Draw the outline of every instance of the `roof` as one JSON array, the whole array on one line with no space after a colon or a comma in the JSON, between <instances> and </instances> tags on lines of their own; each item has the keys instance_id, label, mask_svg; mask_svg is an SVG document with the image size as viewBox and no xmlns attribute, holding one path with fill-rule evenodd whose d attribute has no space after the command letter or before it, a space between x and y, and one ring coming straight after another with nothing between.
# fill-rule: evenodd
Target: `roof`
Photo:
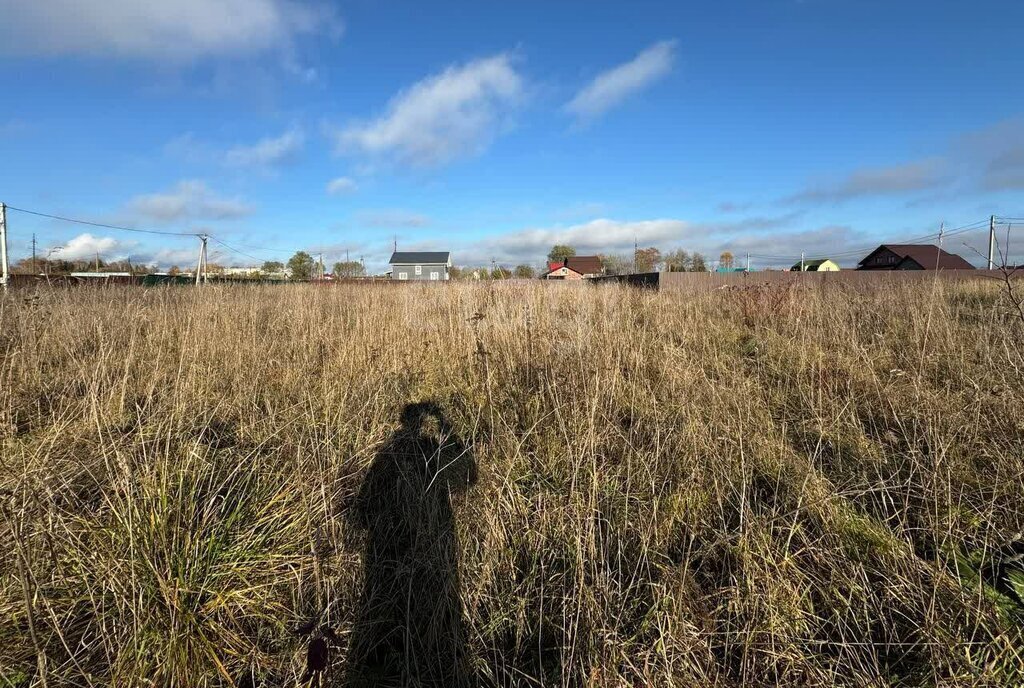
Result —
<instances>
[{"instance_id":1,"label":"roof","mask_svg":"<svg viewBox=\"0 0 1024 688\"><path fill-rule=\"evenodd\" d=\"M909 259L924 269L976 269L970 263L958 255L950 253L934 245L928 244L882 244L857 264L862 265L873 255L880 250L885 249L897 255L904 261Z\"/></svg>"},{"instance_id":2,"label":"roof","mask_svg":"<svg viewBox=\"0 0 1024 688\"><path fill-rule=\"evenodd\" d=\"M554 262L548 262L547 267L548 265L548 272L554 271L564 266L564 263L560 261Z\"/></svg>"},{"instance_id":3,"label":"roof","mask_svg":"<svg viewBox=\"0 0 1024 688\"><path fill-rule=\"evenodd\" d=\"M603 273L603 265L599 256L575 256L567 258L564 263L566 267L580 274L599 274Z\"/></svg>"},{"instance_id":4,"label":"roof","mask_svg":"<svg viewBox=\"0 0 1024 688\"><path fill-rule=\"evenodd\" d=\"M826 262L833 262L829 259L825 258L821 259L806 260L802 261L804 271L814 271ZM799 271L801 268L801 261L793 264L791 270Z\"/></svg>"},{"instance_id":5,"label":"roof","mask_svg":"<svg viewBox=\"0 0 1024 688\"><path fill-rule=\"evenodd\" d=\"M396 252L392 254L389 264L447 264L450 260L450 252Z\"/></svg>"}]
</instances>

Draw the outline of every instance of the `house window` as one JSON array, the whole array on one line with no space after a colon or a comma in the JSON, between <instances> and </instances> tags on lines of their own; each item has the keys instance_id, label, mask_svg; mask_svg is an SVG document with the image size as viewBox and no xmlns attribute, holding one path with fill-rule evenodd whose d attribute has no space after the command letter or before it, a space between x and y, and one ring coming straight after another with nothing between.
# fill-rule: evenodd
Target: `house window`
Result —
<instances>
[{"instance_id":1,"label":"house window","mask_svg":"<svg viewBox=\"0 0 1024 688\"><path fill-rule=\"evenodd\" d=\"M398 275L398 279L401 280L407 280L409 275L405 272L399 272Z\"/></svg>"},{"instance_id":2,"label":"house window","mask_svg":"<svg viewBox=\"0 0 1024 688\"><path fill-rule=\"evenodd\" d=\"M422 273L422 266L418 265L416 265L414 269L415 271L415 275L420 276Z\"/></svg>"},{"instance_id":3,"label":"house window","mask_svg":"<svg viewBox=\"0 0 1024 688\"><path fill-rule=\"evenodd\" d=\"M430 280L438 280L439 278L439 273L436 271L431 271L430 274Z\"/></svg>"}]
</instances>

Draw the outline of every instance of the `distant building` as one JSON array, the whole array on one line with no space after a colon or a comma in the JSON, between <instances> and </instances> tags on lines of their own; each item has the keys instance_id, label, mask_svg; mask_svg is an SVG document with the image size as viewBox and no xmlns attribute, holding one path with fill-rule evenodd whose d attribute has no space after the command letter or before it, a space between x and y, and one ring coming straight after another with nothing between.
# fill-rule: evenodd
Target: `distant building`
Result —
<instances>
[{"instance_id":1,"label":"distant building","mask_svg":"<svg viewBox=\"0 0 1024 688\"><path fill-rule=\"evenodd\" d=\"M389 262L391 266L391 278L397 280L443 281L450 279L449 273L451 266L450 252L394 252Z\"/></svg>"},{"instance_id":2,"label":"distant building","mask_svg":"<svg viewBox=\"0 0 1024 688\"><path fill-rule=\"evenodd\" d=\"M581 279L599 276L604 274L603 264L599 256L572 256L561 261L549 262L547 272L540 277L544 279L555 280L568 280Z\"/></svg>"},{"instance_id":3,"label":"distant building","mask_svg":"<svg viewBox=\"0 0 1024 688\"><path fill-rule=\"evenodd\" d=\"M807 260L795 263L790 269L792 271L801 271L801 264L803 271L826 272L839 271L840 267L836 263L829 259L817 259L813 260Z\"/></svg>"},{"instance_id":4,"label":"distant building","mask_svg":"<svg viewBox=\"0 0 1024 688\"><path fill-rule=\"evenodd\" d=\"M974 270L974 266L958 255L947 252L934 245L894 244L882 244L858 263L857 270L957 270L961 269Z\"/></svg>"},{"instance_id":5,"label":"distant building","mask_svg":"<svg viewBox=\"0 0 1024 688\"><path fill-rule=\"evenodd\" d=\"M257 266L252 267L223 267L222 274L226 276L246 276L260 274L261 272L261 267Z\"/></svg>"}]
</instances>

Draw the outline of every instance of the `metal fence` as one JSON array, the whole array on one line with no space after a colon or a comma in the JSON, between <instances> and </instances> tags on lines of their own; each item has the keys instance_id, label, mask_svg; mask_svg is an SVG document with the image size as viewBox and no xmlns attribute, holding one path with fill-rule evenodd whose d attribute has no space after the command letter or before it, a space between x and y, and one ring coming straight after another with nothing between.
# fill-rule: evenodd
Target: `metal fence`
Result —
<instances>
[{"instance_id":1,"label":"metal fence","mask_svg":"<svg viewBox=\"0 0 1024 688\"><path fill-rule=\"evenodd\" d=\"M719 273L715 272L666 272L608 276L592 279L594 283L619 283L668 291L691 292L706 292L720 289L775 285L803 285L807 286L844 285L854 288L874 288L887 284L909 284L936 279L947 281L978 280L1002 280L1005 275L999 270L883 271L858 271L851 270L834 272L796 272L780 271ZM1013 273L1014 279L1024 277L1024 269Z\"/></svg>"}]
</instances>

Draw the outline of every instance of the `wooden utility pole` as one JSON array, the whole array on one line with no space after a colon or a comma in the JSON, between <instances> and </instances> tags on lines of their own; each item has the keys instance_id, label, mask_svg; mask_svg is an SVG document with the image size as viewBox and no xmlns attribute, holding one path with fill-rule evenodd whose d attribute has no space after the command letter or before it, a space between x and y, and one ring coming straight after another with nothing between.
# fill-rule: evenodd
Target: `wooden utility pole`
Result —
<instances>
[{"instance_id":1,"label":"wooden utility pole","mask_svg":"<svg viewBox=\"0 0 1024 688\"><path fill-rule=\"evenodd\" d=\"M36 274L38 272L36 255L36 248L37 244L36 239L36 234L33 232L31 245L32 249L32 266L33 274Z\"/></svg>"},{"instance_id":2,"label":"wooden utility pole","mask_svg":"<svg viewBox=\"0 0 1024 688\"><path fill-rule=\"evenodd\" d=\"M996 245L995 228L995 215L990 215L989 236L989 242L987 268L990 270L994 269L995 243Z\"/></svg>"},{"instance_id":3,"label":"wooden utility pole","mask_svg":"<svg viewBox=\"0 0 1024 688\"><path fill-rule=\"evenodd\" d=\"M7 245L6 205L0 202L0 264L3 264L0 268L0 283L6 292L9 281L9 267Z\"/></svg>"}]
</instances>

